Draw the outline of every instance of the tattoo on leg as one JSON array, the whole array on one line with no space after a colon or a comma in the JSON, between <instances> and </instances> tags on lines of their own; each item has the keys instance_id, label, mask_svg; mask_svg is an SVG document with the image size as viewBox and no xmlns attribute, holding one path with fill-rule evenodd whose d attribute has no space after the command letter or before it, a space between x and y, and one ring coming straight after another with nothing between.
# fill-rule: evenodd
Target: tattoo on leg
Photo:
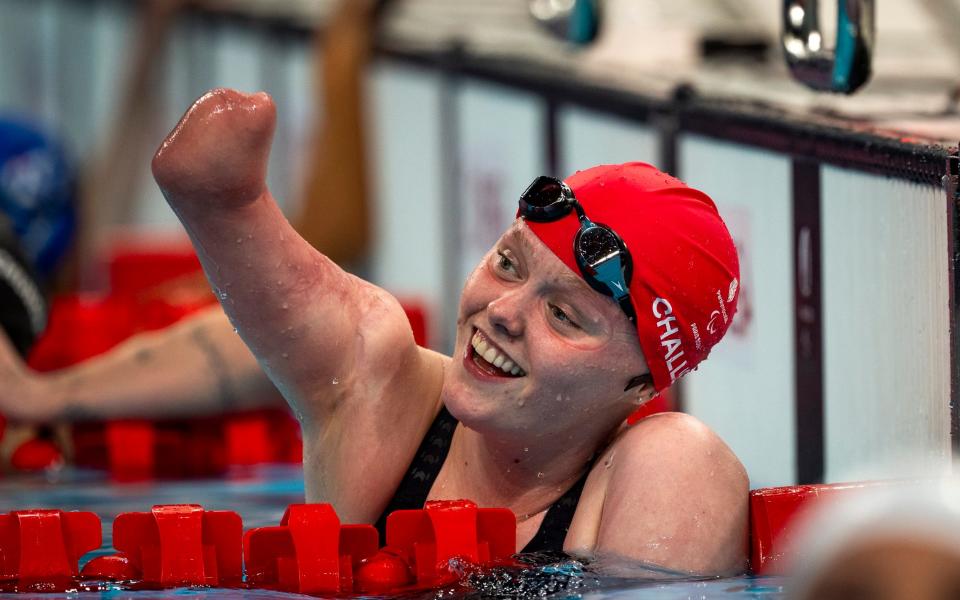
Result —
<instances>
[{"instance_id":1,"label":"tattoo on leg","mask_svg":"<svg viewBox=\"0 0 960 600\"><path fill-rule=\"evenodd\" d=\"M62 408L56 418L65 420L70 422L75 421L87 421L94 420L101 417L97 410L79 403L77 398L73 397L76 390L82 390L86 384L85 379L82 375L70 375L64 382L64 388L67 392L62 404Z\"/></svg>"},{"instance_id":2,"label":"tattoo on leg","mask_svg":"<svg viewBox=\"0 0 960 600\"><path fill-rule=\"evenodd\" d=\"M197 346L204 354L217 380L219 398L218 403L222 409L228 410L233 407L235 400L235 395L225 359L215 345L208 337L204 327L199 326L191 332L191 337Z\"/></svg>"}]
</instances>

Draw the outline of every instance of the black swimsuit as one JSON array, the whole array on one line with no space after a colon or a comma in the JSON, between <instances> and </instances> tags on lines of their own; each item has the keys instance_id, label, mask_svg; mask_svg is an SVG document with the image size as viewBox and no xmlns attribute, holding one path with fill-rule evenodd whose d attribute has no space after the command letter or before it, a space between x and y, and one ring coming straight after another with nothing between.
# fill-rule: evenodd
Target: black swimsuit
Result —
<instances>
[{"instance_id":1,"label":"black swimsuit","mask_svg":"<svg viewBox=\"0 0 960 600\"><path fill-rule=\"evenodd\" d=\"M408 509L419 509L423 507L433 483L445 460L450 447L454 431L458 422L444 406L435 419L418 449L410 466L388 506L375 525L379 532L381 545L385 545L386 516L395 510ZM590 469L559 499L549 508L536 534L521 552L536 552L561 551Z\"/></svg>"}]
</instances>

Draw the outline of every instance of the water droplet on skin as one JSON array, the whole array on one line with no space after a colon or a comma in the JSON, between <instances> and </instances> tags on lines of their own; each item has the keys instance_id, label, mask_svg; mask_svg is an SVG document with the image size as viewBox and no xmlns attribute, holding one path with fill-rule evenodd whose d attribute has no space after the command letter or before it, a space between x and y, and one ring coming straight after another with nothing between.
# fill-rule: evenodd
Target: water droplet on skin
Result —
<instances>
[{"instance_id":1,"label":"water droplet on skin","mask_svg":"<svg viewBox=\"0 0 960 600\"><path fill-rule=\"evenodd\" d=\"M542 472L538 472L537 475L538 479L542 479L544 477L544 473Z\"/></svg>"},{"instance_id":2,"label":"water droplet on skin","mask_svg":"<svg viewBox=\"0 0 960 600\"><path fill-rule=\"evenodd\" d=\"M288 353L284 352L283 354L282 352L282 358L286 359L289 358L289 357Z\"/></svg>"},{"instance_id":3,"label":"water droplet on skin","mask_svg":"<svg viewBox=\"0 0 960 600\"><path fill-rule=\"evenodd\" d=\"M282 309L284 310L288 310L289 309L289 305L287 303L283 303L282 305ZM291 327L287 329L289 330L287 331L292 330L292 327Z\"/></svg>"},{"instance_id":4,"label":"water droplet on skin","mask_svg":"<svg viewBox=\"0 0 960 600\"><path fill-rule=\"evenodd\" d=\"M234 333L238 333L238 329L235 327L234 326L233 331Z\"/></svg>"},{"instance_id":5,"label":"water droplet on skin","mask_svg":"<svg viewBox=\"0 0 960 600\"><path fill-rule=\"evenodd\" d=\"M243 239L241 238L237 238L236 241L237 244L241 244L243 241Z\"/></svg>"},{"instance_id":6,"label":"water droplet on skin","mask_svg":"<svg viewBox=\"0 0 960 600\"><path fill-rule=\"evenodd\" d=\"M528 452L529 450L529 448L528 447L524 447L523 450L523 452Z\"/></svg>"},{"instance_id":7,"label":"water droplet on skin","mask_svg":"<svg viewBox=\"0 0 960 600\"><path fill-rule=\"evenodd\" d=\"M333 378L331 381L332 385L338 385L340 382L339 378Z\"/></svg>"},{"instance_id":8,"label":"water droplet on skin","mask_svg":"<svg viewBox=\"0 0 960 600\"><path fill-rule=\"evenodd\" d=\"M252 234L248 234L247 237L249 239L253 239L253 235Z\"/></svg>"},{"instance_id":9,"label":"water droplet on skin","mask_svg":"<svg viewBox=\"0 0 960 600\"><path fill-rule=\"evenodd\" d=\"M517 403L517 406L522 408L525 404L525 400L524 399L520 399Z\"/></svg>"},{"instance_id":10,"label":"water droplet on skin","mask_svg":"<svg viewBox=\"0 0 960 600\"><path fill-rule=\"evenodd\" d=\"M223 300L227 299L228 296L226 291L220 290L219 292L218 290L218 295L221 300Z\"/></svg>"}]
</instances>

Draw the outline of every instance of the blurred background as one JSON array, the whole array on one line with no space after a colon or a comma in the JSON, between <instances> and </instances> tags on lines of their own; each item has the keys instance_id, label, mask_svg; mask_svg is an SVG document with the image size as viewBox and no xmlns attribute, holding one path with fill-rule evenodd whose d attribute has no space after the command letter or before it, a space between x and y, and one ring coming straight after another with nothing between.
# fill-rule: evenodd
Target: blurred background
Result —
<instances>
[{"instance_id":1,"label":"blurred background","mask_svg":"<svg viewBox=\"0 0 960 600\"><path fill-rule=\"evenodd\" d=\"M815 52L799 67L785 59L785 3L774 0L404 0L356 2L358 15L330 0L0 0L0 115L9 131L29 129L48 153L0 163L0 177L14 190L59 181L56 218L48 218L42 243L64 249L41 275L48 296L73 294L70 306L49 317L64 332L31 362L37 368L57 368L108 347L133 332L162 327L212 300L204 286L180 284L159 309L140 293L196 270L186 238L148 173L151 154L195 98L213 86L271 93L279 114L268 182L286 214L319 249L402 298L423 344L449 351L457 302L464 278L515 215L517 195L538 174L564 175L600 163L642 160L671 172L714 197L741 251L742 304L726 342L664 402L698 416L718 431L748 467L752 487L910 476L918 466L933 470L948 469L957 444L956 142L960 137L960 6L945 0L820 4L821 35L803 38L808 50L837 48L836 63L857 53L863 86L842 79L837 66ZM874 7L867 59L836 39L838 10L850 4ZM82 308L119 296L139 302L123 331L114 334ZM100 346L65 353L63 340L99 336ZM255 426L248 422L234 432L237 453ZM819 72L843 93L814 90ZM322 225L332 210L336 227Z\"/></svg>"}]
</instances>

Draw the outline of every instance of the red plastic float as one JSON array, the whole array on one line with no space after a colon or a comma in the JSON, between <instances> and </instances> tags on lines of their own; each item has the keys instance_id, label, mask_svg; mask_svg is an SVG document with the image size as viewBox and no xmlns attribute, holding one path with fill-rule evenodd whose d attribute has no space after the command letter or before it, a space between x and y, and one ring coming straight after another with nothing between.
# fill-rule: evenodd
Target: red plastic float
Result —
<instances>
[{"instance_id":1,"label":"red plastic float","mask_svg":"<svg viewBox=\"0 0 960 600\"><path fill-rule=\"evenodd\" d=\"M756 574L770 575L783 573L788 561L798 516L814 506L869 487L895 485L899 483L886 481L851 483L825 484L763 488L752 491L750 495L751 549L751 570Z\"/></svg>"},{"instance_id":2,"label":"red plastic float","mask_svg":"<svg viewBox=\"0 0 960 600\"><path fill-rule=\"evenodd\" d=\"M140 578L140 571L132 562L128 556L121 554L112 554L93 558L85 564L81 571L81 578L88 580L119 581L131 581Z\"/></svg>"},{"instance_id":3,"label":"red plastic float","mask_svg":"<svg viewBox=\"0 0 960 600\"><path fill-rule=\"evenodd\" d=\"M450 559L459 558L473 564L488 566L508 562L516 550L516 517L510 509L482 508L467 500L426 502L424 510L398 510L387 517L386 547L399 556L405 557L412 568L417 587L434 587L455 581L459 577L448 569Z\"/></svg>"},{"instance_id":4,"label":"red plastic float","mask_svg":"<svg viewBox=\"0 0 960 600\"><path fill-rule=\"evenodd\" d=\"M242 520L234 511L205 511L200 505L177 505L155 506L152 511L119 514L113 525L113 546L121 553L116 557L84 570L84 576L109 578L116 573L106 569L116 569L126 578L132 573L147 586L172 587L187 585L231 586L240 584L242 576ZM125 558L130 567L123 566Z\"/></svg>"},{"instance_id":5,"label":"red plastic float","mask_svg":"<svg viewBox=\"0 0 960 600\"><path fill-rule=\"evenodd\" d=\"M371 525L342 525L330 504L293 504L288 507L279 526L252 529L246 533L244 547L248 583L256 587L267 587L284 591L302 593L332 593L353 591L353 571L360 561L376 554L378 545L378 532Z\"/></svg>"},{"instance_id":6,"label":"red plastic float","mask_svg":"<svg viewBox=\"0 0 960 600\"><path fill-rule=\"evenodd\" d=\"M31 438L19 445L10 456L10 465L14 470L32 472L61 467L64 463L63 455L55 443L50 439Z\"/></svg>"},{"instance_id":7,"label":"red plastic float","mask_svg":"<svg viewBox=\"0 0 960 600\"><path fill-rule=\"evenodd\" d=\"M378 549L378 532L370 525L342 525L332 507L326 504L290 504L279 526L248 530L242 549L242 521L233 511L206 511L198 505L155 506L151 512L120 514L114 522L114 544L119 554L92 559L81 571L85 579L139 580L149 587L196 585L228 587L242 585L241 557L246 559L247 585L300 593L395 593L442 586L456 581L460 574L450 569L451 558L486 567L514 563L516 518L509 509L481 509L469 501L429 501L423 510L396 511L387 518L387 546ZM101 546L101 520L93 513L52 510L24 510L0 515L0 590L57 591L77 581L79 556ZM752 559L752 572L762 574L780 573L787 561L797 515L809 507L869 487L905 484L890 481L781 487L754 490L750 495Z\"/></svg>"},{"instance_id":8,"label":"red plastic float","mask_svg":"<svg viewBox=\"0 0 960 600\"><path fill-rule=\"evenodd\" d=\"M78 576L78 560L83 554L100 547L102 538L101 521L93 512L66 512L58 510L23 510L0 515L0 582L13 585L20 589L36 589L46 591L57 591Z\"/></svg>"}]
</instances>

